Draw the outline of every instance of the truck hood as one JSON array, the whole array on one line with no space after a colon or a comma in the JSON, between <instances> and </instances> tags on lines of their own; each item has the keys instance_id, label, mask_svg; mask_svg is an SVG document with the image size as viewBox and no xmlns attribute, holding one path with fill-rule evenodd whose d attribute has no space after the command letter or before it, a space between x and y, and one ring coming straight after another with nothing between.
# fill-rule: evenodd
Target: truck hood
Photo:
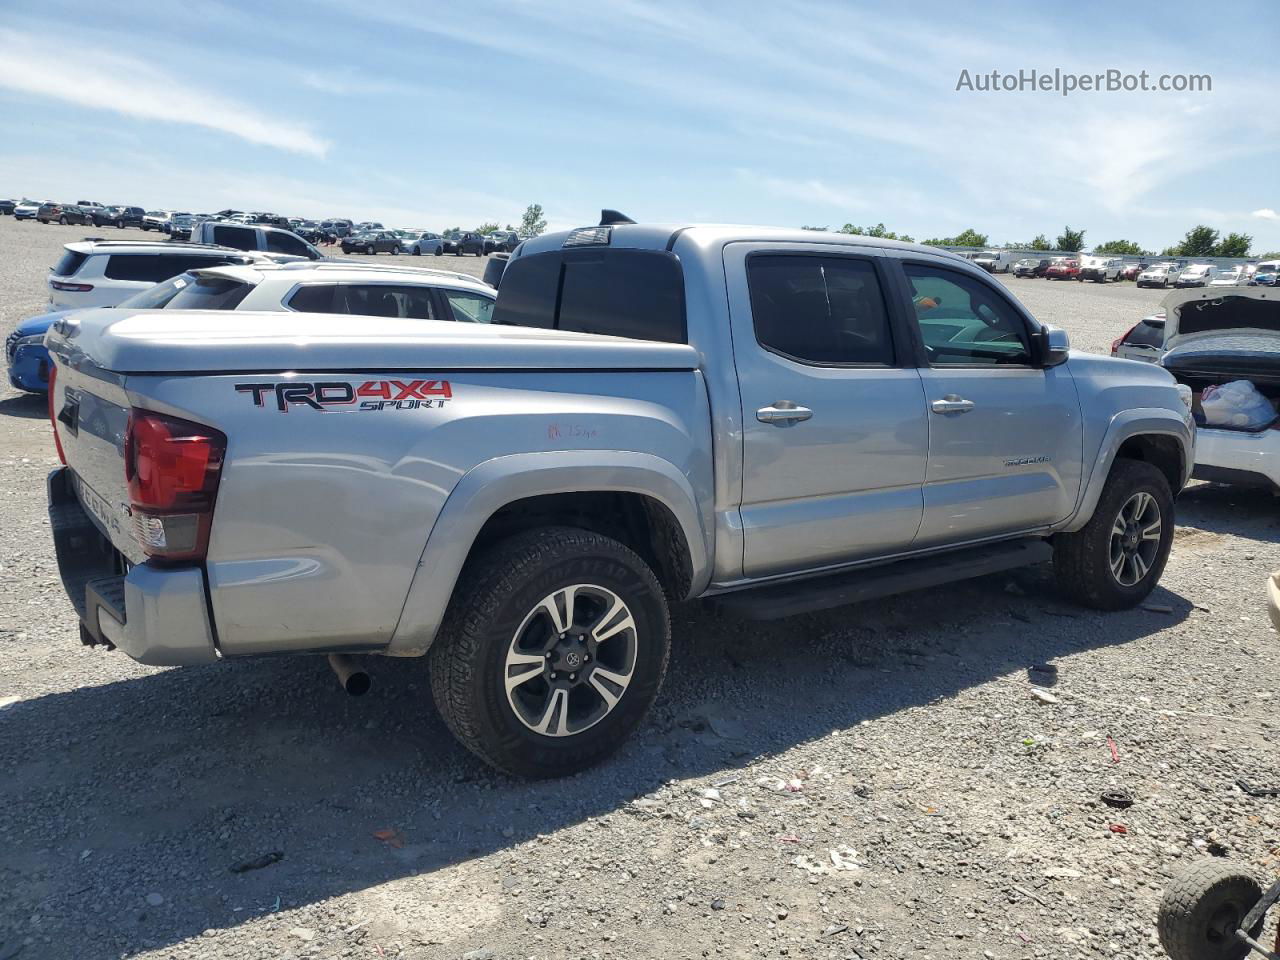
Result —
<instances>
[{"instance_id":1,"label":"truck hood","mask_svg":"<svg viewBox=\"0 0 1280 960\"><path fill-rule=\"evenodd\" d=\"M195 373L208 372L439 369L696 369L698 353L687 345L524 327L345 315L240 311L139 311L107 308L78 311L53 323L45 342L63 363L95 367L120 374Z\"/></svg>"}]
</instances>

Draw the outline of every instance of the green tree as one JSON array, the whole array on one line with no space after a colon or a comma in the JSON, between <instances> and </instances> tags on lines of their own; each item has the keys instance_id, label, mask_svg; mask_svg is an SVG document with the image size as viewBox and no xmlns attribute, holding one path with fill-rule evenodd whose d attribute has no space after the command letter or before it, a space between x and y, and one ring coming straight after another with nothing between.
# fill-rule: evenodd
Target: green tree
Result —
<instances>
[{"instance_id":1,"label":"green tree","mask_svg":"<svg viewBox=\"0 0 1280 960\"><path fill-rule=\"evenodd\" d=\"M1038 234L1029 244L1029 248L1033 250L1047 250L1051 249L1050 242L1046 236L1042 234Z\"/></svg>"},{"instance_id":2,"label":"green tree","mask_svg":"<svg viewBox=\"0 0 1280 960\"><path fill-rule=\"evenodd\" d=\"M1269 260L1280 259L1280 251L1270 251L1258 255L1259 260Z\"/></svg>"},{"instance_id":3,"label":"green tree","mask_svg":"<svg viewBox=\"0 0 1280 960\"><path fill-rule=\"evenodd\" d=\"M519 236L523 239L539 236L546 230L547 222L543 214L543 207L539 204L535 203L528 206L522 217L521 224L517 231Z\"/></svg>"},{"instance_id":4,"label":"green tree","mask_svg":"<svg viewBox=\"0 0 1280 960\"><path fill-rule=\"evenodd\" d=\"M1206 257L1214 255L1214 250L1217 244L1219 235L1217 231L1205 225L1197 225L1188 231L1183 241L1175 248L1177 252L1171 255L1186 257Z\"/></svg>"},{"instance_id":5,"label":"green tree","mask_svg":"<svg viewBox=\"0 0 1280 960\"><path fill-rule=\"evenodd\" d=\"M1252 241L1252 236L1233 232L1229 234L1218 242L1214 249L1214 255L1220 257L1244 258L1249 256L1249 251Z\"/></svg>"},{"instance_id":6,"label":"green tree","mask_svg":"<svg viewBox=\"0 0 1280 960\"><path fill-rule=\"evenodd\" d=\"M1068 252L1078 252L1084 248L1085 230L1074 230L1068 226L1064 226L1064 232L1055 240L1055 249Z\"/></svg>"},{"instance_id":7,"label":"green tree","mask_svg":"<svg viewBox=\"0 0 1280 960\"><path fill-rule=\"evenodd\" d=\"M1093 252L1097 254L1105 254L1139 256L1144 255L1144 251L1137 243L1121 239L1106 242L1096 247Z\"/></svg>"},{"instance_id":8,"label":"green tree","mask_svg":"<svg viewBox=\"0 0 1280 960\"><path fill-rule=\"evenodd\" d=\"M475 228L477 232L483 235L487 235L499 229L499 224L496 222L484 222Z\"/></svg>"},{"instance_id":9,"label":"green tree","mask_svg":"<svg viewBox=\"0 0 1280 960\"><path fill-rule=\"evenodd\" d=\"M910 236L904 234L900 235L895 232L887 230L882 222L873 227L861 227L847 222L840 230L840 234L861 235L879 238L898 240L906 242L914 242Z\"/></svg>"},{"instance_id":10,"label":"green tree","mask_svg":"<svg viewBox=\"0 0 1280 960\"><path fill-rule=\"evenodd\" d=\"M447 238L452 239L456 239L462 232L462 228L455 226L447 229L443 231L442 235Z\"/></svg>"},{"instance_id":11,"label":"green tree","mask_svg":"<svg viewBox=\"0 0 1280 960\"><path fill-rule=\"evenodd\" d=\"M961 246L984 247L989 245L989 235L979 233L971 227L954 237L932 238L921 241L923 245L942 246Z\"/></svg>"}]
</instances>

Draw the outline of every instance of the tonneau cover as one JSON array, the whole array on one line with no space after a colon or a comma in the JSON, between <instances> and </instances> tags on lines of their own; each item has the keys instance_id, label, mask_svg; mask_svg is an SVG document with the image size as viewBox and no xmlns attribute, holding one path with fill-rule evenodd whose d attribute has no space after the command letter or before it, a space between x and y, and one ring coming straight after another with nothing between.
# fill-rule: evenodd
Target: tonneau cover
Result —
<instances>
[{"instance_id":1,"label":"tonneau cover","mask_svg":"<svg viewBox=\"0 0 1280 960\"><path fill-rule=\"evenodd\" d=\"M688 345L523 327L348 315L267 312L97 309L76 312L51 326L46 342L67 364L87 364L120 374L198 373L215 372L431 369L688 370L698 367L698 353Z\"/></svg>"}]
</instances>

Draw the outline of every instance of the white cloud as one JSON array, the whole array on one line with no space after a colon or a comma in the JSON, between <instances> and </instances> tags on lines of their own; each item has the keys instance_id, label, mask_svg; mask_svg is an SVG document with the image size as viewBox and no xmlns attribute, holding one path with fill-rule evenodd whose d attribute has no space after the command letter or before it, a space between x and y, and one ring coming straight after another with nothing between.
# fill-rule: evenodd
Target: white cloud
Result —
<instances>
[{"instance_id":1,"label":"white cloud","mask_svg":"<svg viewBox=\"0 0 1280 960\"><path fill-rule=\"evenodd\" d=\"M1251 216L1261 219L1275 221L1280 221L1280 213L1273 209L1269 208L1263 208L1252 211Z\"/></svg>"},{"instance_id":2,"label":"white cloud","mask_svg":"<svg viewBox=\"0 0 1280 960\"><path fill-rule=\"evenodd\" d=\"M370 77L350 72L334 73L322 73L315 71L303 71L300 76L301 83L308 88L324 93L342 96L369 95L422 95L430 92L426 88L392 80Z\"/></svg>"},{"instance_id":3,"label":"white cloud","mask_svg":"<svg viewBox=\"0 0 1280 960\"><path fill-rule=\"evenodd\" d=\"M137 59L110 55L73 46L62 46L58 58L47 57L41 38L8 30L0 30L0 48L6 51L0 59L0 86L83 106L151 120L199 126L231 135L246 141L322 158L330 145L299 124L265 115L238 101L194 87Z\"/></svg>"}]
</instances>

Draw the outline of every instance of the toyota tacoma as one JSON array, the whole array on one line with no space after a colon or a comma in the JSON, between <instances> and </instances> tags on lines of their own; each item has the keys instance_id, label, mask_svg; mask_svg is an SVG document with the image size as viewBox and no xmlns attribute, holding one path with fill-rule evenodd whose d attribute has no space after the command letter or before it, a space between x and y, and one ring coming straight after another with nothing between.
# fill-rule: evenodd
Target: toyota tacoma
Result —
<instances>
[{"instance_id":1,"label":"toyota tacoma","mask_svg":"<svg viewBox=\"0 0 1280 960\"><path fill-rule=\"evenodd\" d=\"M62 466L48 478L51 520L61 573L86 643L113 645L144 664L191 665L259 655L326 654L351 692L368 686L354 654L430 658L432 697L454 735L488 763L521 776L560 776L601 760L635 729L657 694L668 662L671 604L697 600L746 619L780 617L1052 560L1060 590L1076 601L1105 611L1135 606L1156 586L1173 541L1174 501L1195 460L1189 392L1158 366L1069 351L1066 333L1044 326L979 266L937 249L875 238L767 228L639 225L609 210L600 224L525 240L506 266L491 324L290 312L88 311L60 318L50 330L50 411Z\"/></svg>"}]
</instances>

